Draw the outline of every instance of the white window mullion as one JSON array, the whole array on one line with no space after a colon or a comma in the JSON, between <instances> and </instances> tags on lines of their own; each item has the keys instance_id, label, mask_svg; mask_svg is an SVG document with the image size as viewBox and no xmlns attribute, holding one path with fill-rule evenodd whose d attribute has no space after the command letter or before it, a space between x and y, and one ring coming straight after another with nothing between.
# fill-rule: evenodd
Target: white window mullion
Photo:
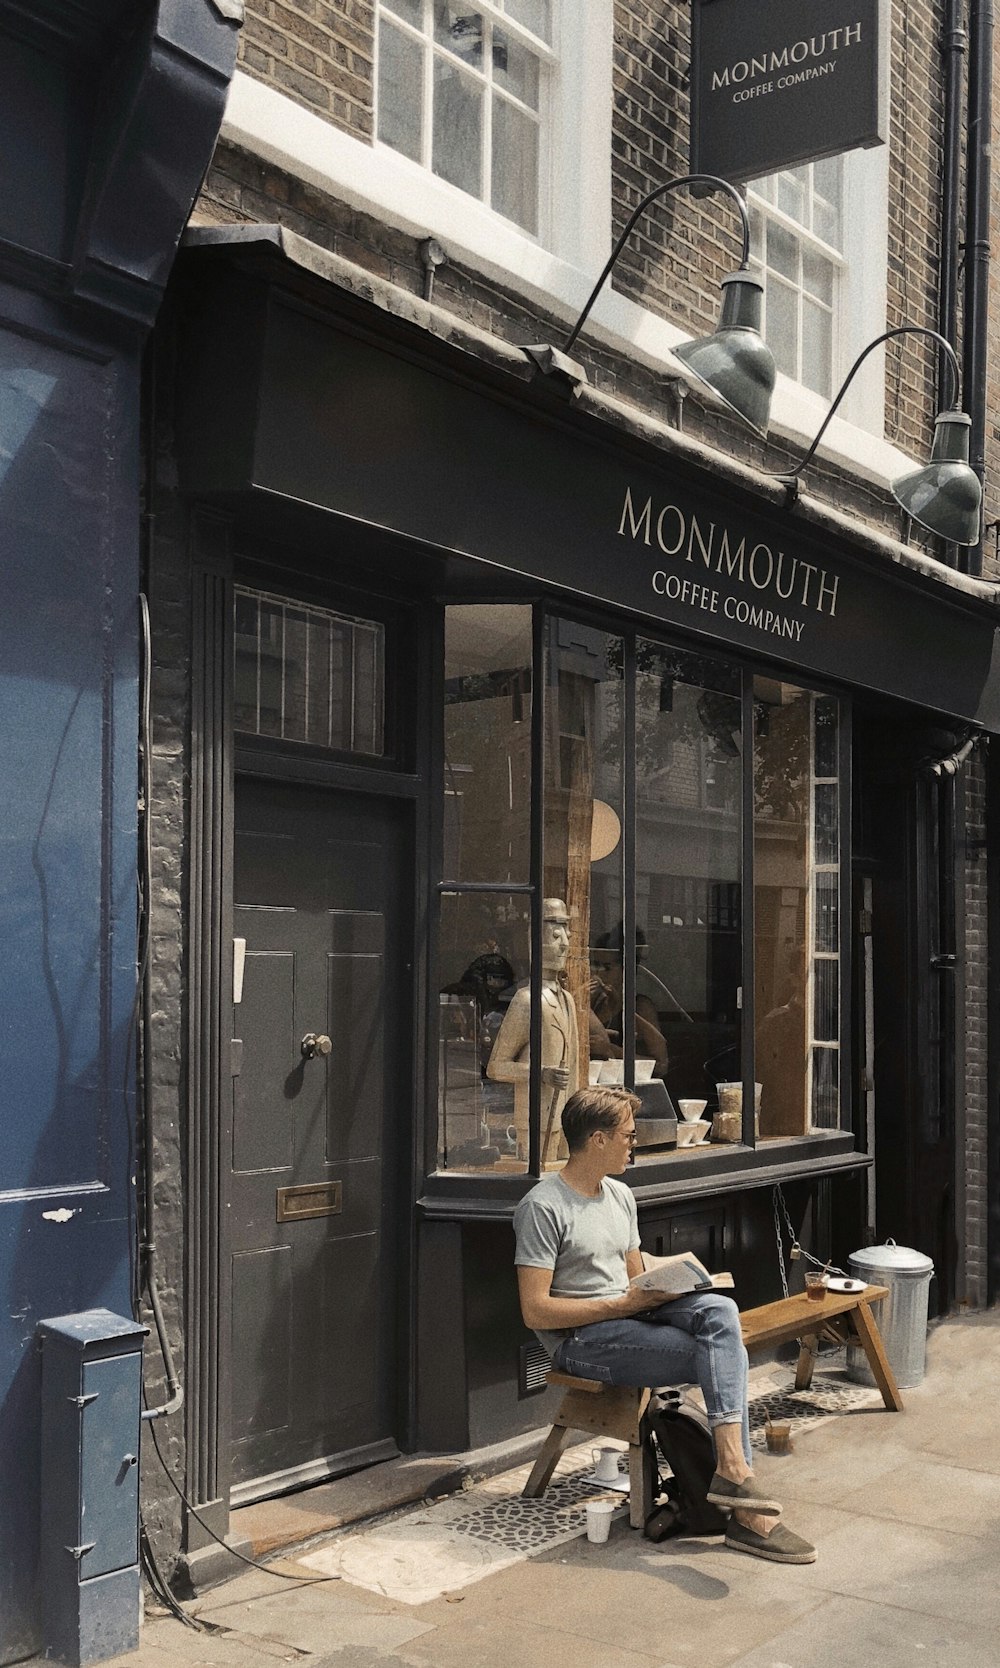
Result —
<instances>
[{"instance_id":1,"label":"white window mullion","mask_svg":"<svg viewBox=\"0 0 1000 1668\"><path fill-rule=\"evenodd\" d=\"M433 18L431 8L432 0L425 0L425 40L423 49L422 132L422 163L429 171L433 171L434 66L435 52L433 44Z\"/></svg>"},{"instance_id":2,"label":"white window mullion","mask_svg":"<svg viewBox=\"0 0 1000 1668\"><path fill-rule=\"evenodd\" d=\"M493 35L494 23L488 15L483 15L482 69L484 84L484 103L481 138L481 196L484 203L492 207L492 140L494 95L493 80Z\"/></svg>"}]
</instances>

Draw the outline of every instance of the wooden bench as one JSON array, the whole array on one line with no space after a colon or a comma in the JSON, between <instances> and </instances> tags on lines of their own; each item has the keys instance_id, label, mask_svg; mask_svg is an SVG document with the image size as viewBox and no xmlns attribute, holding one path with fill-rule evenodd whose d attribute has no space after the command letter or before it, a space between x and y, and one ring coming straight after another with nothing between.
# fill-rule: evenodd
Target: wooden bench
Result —
<instances>
[{"instance_id":1,"label":"wooden bench","mask_svg":"<svg viewBox=\"0 0 1000 1668\"><path fill-rule=\"evenodd\" d=\"M563 1398L521 1494L531 1499L542 1495L574 1430L627 1442L629 1466L629 1514L631 1527L641 1528L652 1510L655 1479L651 1444L647 1440L647 1411L652 1391L647 1388L611 1386L551 1369L546 1382L564 1389ZM861 1345L888 1410L902 1411L902 1399L869 1306L888 1295L888 1287L868 1286L854 1293L826 1292L822 1300L814 1300L801 1293L741 1313L743 1340L749 1354L798 1338L800 1345L795 1377L795 1389L809 1388L820 1340Z\"/></svg>"}]
</instances>

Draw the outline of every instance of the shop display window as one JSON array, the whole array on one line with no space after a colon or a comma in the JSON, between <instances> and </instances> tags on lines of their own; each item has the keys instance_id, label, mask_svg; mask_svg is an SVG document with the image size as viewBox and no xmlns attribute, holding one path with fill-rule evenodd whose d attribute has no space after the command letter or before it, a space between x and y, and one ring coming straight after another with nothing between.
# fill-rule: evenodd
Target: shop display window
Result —
<instances>
[{"instance_id":1,"label":"shop display window","mask_svg":"<svg viewBox=\"0 0 1000 1668\"><path fill-rule=\"evenodd\" d=\"M754 856L755 1074L761 1083L760 1137L793 1136L839 1125L840 985L840 848L839 715L836 701L781 682L759 677L754 680Z\"/></svg>"},{"instance_id":2,"label":"shop display window","mask_svg":"<svg viewBox=\"0 0 1000 1668\"><path fill-rule=\"evenodd\" d=\"M523 606L495 607L472 605L448 609L446 620L444 723L444 828L443 879L463 883L527 883L530 879L532 649L531 608Z\"/></svg>"},{"instance_id":3,"label":"shop display window","mask_svg":"<svg viewBox=\"0 0 1000 1668\"><path fill-rule=\"evenodd\" d=\"M740 1118L709 1127L719 1104L718 1084L735 1085L722 1110L737 1111L741 1073L742 819L743 742L740 670L724 662L639 639L636 650L635 744L635 991L637 1054L641 1019L658 1042L658 1070L670 1094L669 1112L696 1111L694 1136L688 1136L682 1115L680 1137L693 1151L715 1136L740 1137ZM659 1150L657 1143L637 1148L637 1162Z\"/></svg>"},{"instance_id":4,"label":"shop display window","mask_svg":"<svg viewBox=\"0 0 1000 1668\"><path fill-rule=\"evenodd\" d=\"M516 998L523 1006L528 988L531 899L525 894L450 893L441 896L439 955L443 978L438 997L438 1167L445 1170L525 1172L527 1160L529 1076L527 1071L491 1079L488 1070L504 1020Z\"/></svg>"},{"instance_id":5,"label":"shop display window","mask_svg":"<svg viewBox=\"0 0 1000 1668\"><path fill-rule=\"evenodd\" d=\"M438 1169L501 1175L557 1167L566 1159L559 1114L570 1092L586 1084L629 1086L638 1094L636 1165L691 1173L691 1165L725 1164L734 1151L838 1131L842 1121L842 848L843 716L836 698L751 672L722 658L544 613L534 634L528 607L471 605L446 610L442 874L438 887Z\"/></svg>"},{"instance_id":6,"label":"shop display window","mask_svg":"<svg viewBox=\"0 0 1000 1668\"><path fill-rule=\"evenodd\" d=\"M504 1018L514 1002L515 1018L528 1001L531 927L532 667L532 609L524 605L456 606L446 611L443 729L442 876L438 944L438 1167L475 1173L493 1169L523 1172L527 1164L529 1079L528 1061L501 1076L489 1076L488 1068Z\"/></svg>"}]
</instances>

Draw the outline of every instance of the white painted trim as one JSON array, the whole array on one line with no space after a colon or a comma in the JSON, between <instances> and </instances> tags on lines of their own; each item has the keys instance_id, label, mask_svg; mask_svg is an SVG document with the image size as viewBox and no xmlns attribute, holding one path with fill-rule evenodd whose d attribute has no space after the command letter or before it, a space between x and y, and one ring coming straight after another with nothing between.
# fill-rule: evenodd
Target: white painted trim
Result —
<instances>
[{"instance_id":1,"label":"white painted trim","mask_svg":"<svg viewBox=\"0 0 1000 1668\"><path fill-rule=\"evenodd\" d=\"M887 280L889 147L884 145L850 153L844 158L844 233L843 248L846 264L839 323L839 364L835 373L838 386L863 348L886 329L888 298ZM841 409L846 419L881 435L885 420L885 345L873 351L858 373Z\"/></svg>"},{"instance_id":2,"label":"white painted trim","mask_svg":"<svg viewBox=\"0 0 1000 1668\"><path fill-rule=\"evenodd\" d=\"M586 115L580 134L579 166L567 179L550 251L481 204L386 147L370 145L342 131L274 89L238 70L231 84L221 137L419 240L432 234L453 257L572 326L610 249L611 204L610 0L587 0L607 25L607 58L592 49L601 31L587 27L588 49L564 60L567 97L559 102L567 112L576 98ZM669 376L685 374L670 350L690 338L684 331L606 286L589 317L586 330L616 351ZM837 417L825 435L821 454L882 487L913 462L882 438ZM826 415L829 403L780 376L772 405L771 430L805 450ZM559 142L565 152L572 138L565 128Z\"/></svg>"}]
</instances>

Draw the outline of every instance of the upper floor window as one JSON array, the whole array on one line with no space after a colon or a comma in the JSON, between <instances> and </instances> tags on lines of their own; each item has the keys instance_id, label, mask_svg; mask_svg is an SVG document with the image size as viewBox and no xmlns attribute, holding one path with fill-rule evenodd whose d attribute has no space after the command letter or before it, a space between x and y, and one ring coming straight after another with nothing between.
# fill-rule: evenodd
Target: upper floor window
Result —
<instances>
[{"instance_id":1,"label":"upper floor window","mask_svg":"<svg viewBox=\"0 0 1000 1668\"><path fill-rule=\"evenodd\" d=\"M542 183L546 167L545 119L554 62L551 0L478 0L474 10L465 0L380 0L378 11L377 135L379 140L534 235L540 231Z\"/></svg>"},{"instance_id":2,"label":"upper floor window","mask_svg":"<svg viewBox=\"0 0 1000 1668\"><path fill-rule=\"evenodd\" d=\"M764 333L781 373L827 399L832 397L836 387L840 348L838 328L845 278L844 156L840 156L772 174L748 185L752 234L751 255L754 268L764 281Z\"/></svg>"}]
</instances>

